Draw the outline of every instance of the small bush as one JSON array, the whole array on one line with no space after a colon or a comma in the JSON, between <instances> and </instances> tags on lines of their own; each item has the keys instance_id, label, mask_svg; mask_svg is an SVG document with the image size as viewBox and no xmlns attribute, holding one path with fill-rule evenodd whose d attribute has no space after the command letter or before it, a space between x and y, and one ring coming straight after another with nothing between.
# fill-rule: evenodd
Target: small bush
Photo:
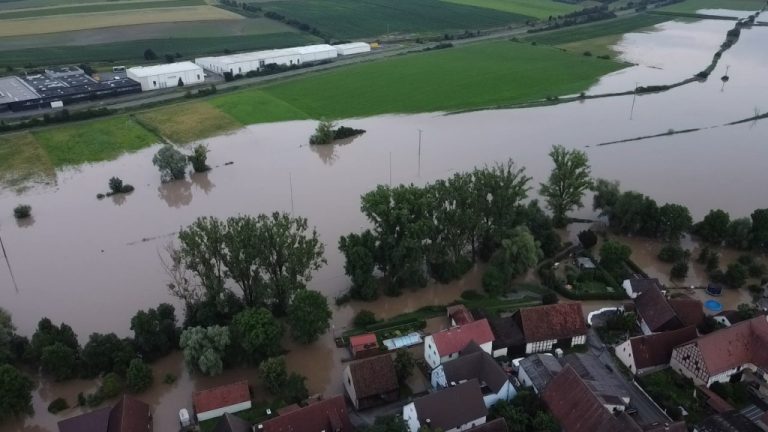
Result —
<instances>
[{"instance_id":1,"label":"small bush","mask_svg":"<svg viewBox=\"0 0 768 432\"><path fill-rule=\"evenodd\" d=\"M135 190L134 186L133 186L129 184L126 184L122 186L121 193L129 193L134 191Z\"/></svg>"},{"instance_id":2,"label":"small bush","mask_svg":"<svg viewBox=\"0 0 768 432\"><path fill-rule=\"evenodd\" d=\"M123 385L120 378L117 374L113 373L109 373L103 378L101 386L98 391L104 399L109 399L115 397L120 394L123 390Z\"/></svg>"},{"instance_id":3,"label":"small bush","mask_svg":"<svg viewBox=\"0 0 768 432\"><path fill-rule=\"evenodd\" d=\"M163 379L163 383L169 385L175 383L177 379L176 376L170 373L166 373Z\"/></svg>"},{"instance_id":4,"label":"small bush","mask_svg":"<svg viewBox=\"0 0 768 432\"><path fill-rule=\"evenodd\" d=\"M113 193L118 193L122 192L123 188L123 180L117 177L111 177L108 182L109 188Z\"/></svg>"},{"instance_id":5,"label":"small bush","mask_svg":"<svg viewBox=\"0 0 768 432\"><path fill-rule=\"evenodd\" d=\"M31 216L31 206L25 204L21 204L14 208L14 214L15 218L20 219L22 219L27 218Z\"/></svg>"},{"instance_id":6,"label":"small bush","mask_svg":"<svg viewBox=\"0 0 768 432\"><path fill-rule=\"evenodd\" d=\"M99 193L96 195L97 199L101 200L105 198L105 194L101 193Z\"/></svg>"},{"instance_id":7,"label":"small bush","mask_svg":"<svg viewBox=\"0 0 768 432\"><path fill-rule=\"evenodd\" d=\"M209 151L206 145L200 144L193 149L193 153L188 158L192 165L195 172L204 172L210 170L210 167L206 164L207 160L207 154Z\"/></svg>"},{"instance_id":8,"label":"small bush","mask_svg":"<svg viewBox=\"0 0 768 432\"><path fill-rule=\"evenodd\" d=\"M53 413L51 414L56 414L64 410L70 408L66 400L62 398L57 398L51 402L48 406L48 412Z\"/></svg>"},{"instance_id":9,"label":"small bush","mask_svg":"<svg viewBox=\"0 0 768 432\"><path fill-rule=\"evenodd\" d=\"M483 299L485 296L475 290L471 289L467 290L466 290L461 293L461 298L464 300L470 301Z\"/></svg>"},{"instance_id":10,"label":"small bush","mask_svg":"<svg viewBox=\"0 0 768 432\"><path fill-rule=\"evenodd\" d=\"M591 57L592 55L593 54L589 51L585 51L583 54L584 56Z\"/></svg>"},{"instance_id":11,"label":"small bush","mask_svg":"<svg viewBox=\"0 0 768 432\"><path fill-rule=\"evenodd\" d=\"M555 304L559 302L559 299L557 295L553 292L548 292L542 296L542 302L544 305Z\"/></svg>"},{"instance_id":12,"label":"small bush","mask_svg":"<svg viewBox=\"0 0 768 432\"><path fill-rule=\"evenodd\" d=\"M679 280L684 279L688 276L689 266L686 261L677 261L672 267L670 272L672 279L677 279Z\"/></svg>"},{"instance_id":13,"label":"small bush","mask_svg":"<svg viewBox=\"0 0 768 432\"><path fill-rule=\"evenodd\" d=\"M77 396L78 402L78 406L79 406L83 407L87 405L87 400L85 396L82 392L79 392Z\"/></svg>"},{"instance_id":14,"label":"small bush","mask_svg":"<svg viewBox=\"0 0 768 432\"><path fill-rule=\"evenodd\" d=\"M89 394L85 397L87 406L92 408L96 407L100 405L104 402L105 399L101 391L97 391L97 392L90 394Z\"/></svg>"},{"instance_id":15,"label":"small bush","mask_svg":"<svg viewBox=\"0 0 768 432\"><path fill-rule=\"evenodd\" d=\"M335 133L334 129L335 125L333 122L324 120L319 122L314 134L309 138L309 143L313 145L324 144L329 144L333 142Z\"/></svg>"},{"instance_id":16,"label":"small bush","mask_svg":"<svg viewBox=\"0 0 768 432\"><path fill-rule=\"evenodd\" d=\"M377 321L374 313L368 310L362 310L357 313L353 320L353 323L355 327L363 328L376 323Z\"/></svg>"},{"instance_id":17,"label":"small bush","mask_svg":"<svg viewBox=\"0 0 768 432\"><path fill-rule=\"evenodd\" d=\"M658 257L661 261L669 263L673 263L679 261L687 259L689 252L680 246L676 244L667 244L659 251Z\"/></svg>"}]
</instances>

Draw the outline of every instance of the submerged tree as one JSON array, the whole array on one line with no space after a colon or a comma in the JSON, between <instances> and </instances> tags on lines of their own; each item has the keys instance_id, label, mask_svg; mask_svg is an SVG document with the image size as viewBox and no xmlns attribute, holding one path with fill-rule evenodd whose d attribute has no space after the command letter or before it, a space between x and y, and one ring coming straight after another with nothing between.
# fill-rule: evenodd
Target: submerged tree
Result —
<instances>
[{"instance_id":1,"label":"submerged tree","mask_svg":"<svg viewBox=\"0 0 768 432\"><path fill-rule=\"evenodd\" d=\"M251 308L238 313L233 319L230 327L232 331L232 335L238 346L242 348L247 360L252 363L257 364L269 357L275 356L281 352L280 342L283 334L283 328L279 321L275 320L273 316L267 309L261 308Z\"/></svg>"},{"instance_id":2,"label":"submerged tree","mask_svg":"<svg viewBox=\"0 0 768 432\"><path fill-rule=\"evenodd\" d=\"M153 164L158 168L161 174L161 180L164 182L183 179L185 177L188 161L187 157L174 147L170 145L164 145L154 156L152 160Z\"/></svg>"},{"instance_id":3,"label":"submerged tree","mask_svg":"<svg viewBox=\"0 0 768 432\"><path fill-rule=\"evenodd\" d=\"M209 151L207 147L203 144L200 144L194 147L193 152L188 158L192 165L194 171L198 173L203 172L210 170L210 167L206 164L207 160L207 154Z\"/></svg>"},{"instance_id":4,"label":"submerged tree","mask_svg":"<svg viewBox=\"0 0 768 432\"><path fill-rule=\"evenodd\" d=\"M292 338L302 344L312 343L317 340L319 336L328 330L332 313L327 303L327 298L317 291L305 290L300 290L294 297L288 309L288 321L290 325Z\"/></svg>"},{"instance_id":5,"label":"submerged tree","mask_svg":"<svg viewBox=\"0 0 768 432\"><path fill-rule=\"evenodd\" d=\"M309 143L314 145L321 144L329 144L333 142L335 133L335 123L331 121L321 120L316 128L315 133L309 138Z\"/></svg>"},{"instance_id":6,"label":"submerged tree","mask_svg":"<svg viewBox=\"0 0 768 432\"><path fill-rule=\"evenodd\" d=\"M352 297L368 301L376 299L378 295L376 280L373 274L376 267L376 239L370 230L365 230L362 234L351 233L346 236L341 237L339 241L339 249L345 257L345 273L350 277L352 284L350 291Z\"/></svg>"},{"instance_id":7,"label":"submerged tree","mask_svg":"<svg viewBox=\"0 0 768 432\"><path fill-rule=\"evenodd\" d=\"M562 146L557 145L553 147L549 154L555 165L547 182L541 185L540 194L544 196L549 207L553 214L555 226L562 227L567 223L566 215L571 209L583 207L582 200L584 193L592 187L591 172L586 152L574 149L569 150Z\"/></svg>"},{"instance_id":8,"label":"submerged tree","mask_svg":"<svg viewBox=\"0 0 768 432\"><path fill-rule=\"evenodd\" d=\"M5 420L24 415L33 415L32 396L31 392L35 387L31 379L9 364L4 364L0 366L0 424Z\"/></svg>"},{"instance_id":9,"label":"submerged tree","mask_svg":"<svg viewBox=\"0 0 768 432\"><path fill-rule=\"evenodd\" d=\"M188 367L205 375L213 376L222 373L224 365L223 360L226 349L230 343L229 328L218 326L206 327L193 327L185 329L182 333L180 340L180 345L183 350L184 356Z\"/></svg>"}]
</instances>

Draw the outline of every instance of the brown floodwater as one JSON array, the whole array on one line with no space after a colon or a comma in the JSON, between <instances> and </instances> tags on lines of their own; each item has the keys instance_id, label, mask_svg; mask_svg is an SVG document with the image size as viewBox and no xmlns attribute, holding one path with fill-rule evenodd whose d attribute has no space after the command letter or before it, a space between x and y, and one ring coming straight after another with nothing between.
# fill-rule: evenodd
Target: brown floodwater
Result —
<instances>
[{"instance_id":1,"label":"brown floodwater","mask_svg":"<svg viewBox=\"0 0 768 432\"><path fill-rule=\"evenodd\" d=\"M0 306L10 311L21 334L30 335L41 316L70 324L84 342L91 332L112 332L129 337L130 319L137 310L175 301L165 290L166 278L158 257L179 228L206 214L219 217L285 210L308 218L325 242L328 264L315 274L310 286L332 298L344 292L349 284L337 246L339 236L368 227L360 209L360 195L380 184L425 183L476 167L512 158L534 178L533 186L545 180L551 167L546 153L553 143L588 150L594 176L620 180L624 188L636 189L660 201L687 204L697 219L711 208L723 208L736 217L747 216L755 207L765 207L768 122L708 128L699 132L606 146L596 144L692 127L715 126L768 110L768 49L768 27L758 27L743 32L739 43L726 53L710 80L660 94L600 99L540 108L488 111L445 116L440 114L394 115L344 121L345 125L368 130L365 134L347 143L315 148L305 145L316 124L310 120L250 126L231 134L206 140L212 171L164 186L150 160L157 147L124 156L115 161L84 166L59 172L54 186L32 187L18 195L12 190L0 191L0 230L19 290L15 289L6 266L0 266ZM626 36L619 45L626 58L640 64L602 78L588 93L600 93L680 80L707 65L732 22L664 23L654 32ZM480 270L475 269L462 280L448 285L436 285L372 303L354 302L334 309L333 330L306 348L286 342L288 368L307 376L310 392L339 393L344 350L335 349L333 335L343 331L358 309L370 309L383 318L431 304L445 304L457 298L464 289L480 289ZM157 384L142 397L156 409L156 430L173 430L179 407L189 406L192 391L245 377L257 385L256 371L236 368L216 378L190 377L177 352L154 365L158 382L167 371L179 377L174 385ZM42 380L34 394L36 416L0 428L4 431L55 431L55 421L76 411L57 416L48 414L45 407L53 399L63 394L72 403L77 392L93 390L95 383L75 381L56 385ZM95 196L114 175L137 187L133 194L97 201ZM10 210L20 202L32 205L35 220L16 222ZM666 268L653 261L654 248L648 245L647 260L637 257L654 274L666 274ZM588 197L576 216L593 217ZM731 79L724 87L718 78L728 65ZM584 310L602 307L611 302L588 302ZM420 158L417 130L423 130Z\"/></svg>"}]
</instances>

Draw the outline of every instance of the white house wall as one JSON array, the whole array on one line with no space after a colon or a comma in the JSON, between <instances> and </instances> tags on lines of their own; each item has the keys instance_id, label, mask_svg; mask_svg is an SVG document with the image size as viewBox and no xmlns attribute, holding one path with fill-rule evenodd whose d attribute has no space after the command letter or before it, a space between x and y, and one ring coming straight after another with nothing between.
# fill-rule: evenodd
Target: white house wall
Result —
<instances>
[{"instance_id":1,"label":"white house wall","mask_svg":"<svg viewBox=\"0 0 768 432\"><path fill-rule=\"evenodd\" d=\"M444 366L440 365L432 371L431 376L431 381L432 387L436 389L443 388L447 387L448 385L447 379L444 370Z\"/></svg>"},{"instance_id":2,"label":"white house wall","mask_svg":"<svg viewBox=\"0 0 768 432\"><path fill-rule=\"evenodd\" d=\"M619 345L615 348L615 355L624 365L628 367L633 374L637 373L634 360L630 339L623 343Z\"/></svg>"},{"instance_id":3,"label":"white house wall","mask_svg":"<svg viewBox=\"0 0 768 432\"><path fill-rule=\"evenodd\" d=\"M218 418L226 413L234 413L249 409L251 408L251 401L247 401L241 403L232 405L225 407L200 413L197 413L197 418L198 422L199 422L214 418Z\"/></svg>"},{"instance_id":4,"label":"white house wall","mask_svg":"<svg viewBox=\"0 0 768 432\"><path fill-rule=\"evenodd\" d=\"M508 347L504 347L504 348L493 350L492 356L495 358L501 357L503 356L507 356L508 352Z\"/></svg>"},{"instance_id":5,"label":"white house wall","mask_svg":"<svg viewBox=\"0 0 768 432\"><path fill-rule=\"evenodd\" d=\"M644 335L649 335L653 334L653 333L645 321L641 318L640 322L640 326L642 331Z\"/></svg>"},{"instance_id":6,"label":"white house wall","mask_svg":"<svg viewBox=\"0 0 768 432\"><path fill-rule=\"evenodd\" d=\"M343 383L349 397L356 409L359 409L359 402L357 399L354 384L352 379L351 370L350 366L346 366L343 373Z\"/></svg>"},{"instance_id":7,"label":"white house wall","mask_svg":"<svg viewBox=\"0 0 768 432\"><path fill-rule=\"evenodd\" d=\"M430 335L425 337L424 352L425 360L429 366L433 369L440 365L440 357L436 347L434 343L434 339L432 335Z\"/></svg>"},{"instance_id":8,"label":"white house wall","mask_svg":"<svg viewBox=\"0 0 768 432\"><path fill-rule=\"evenodd\" d=\"M414 403L413 402L408 404L403 407L403 418L407 425L409 432L418 432L420 426Z\"/></svg>"},{"instance_id":9,"label":"white house wall","mask_svg":"<svg viewBox=\"0 0 768 432\"><path fill-rule=\"evenodd\" d=\"M631 284L631 280L627 279L623 281L622 286L626 293L629 298L634 299L637 297L637 293L633 292Z\"/></svg>"},{"instance_id":10,"label":"white house wall","mask_svg":"<svg viewBox=\"0 0 768 432\"><path fill-rule=\"evenodd\" d=\"M514 388L511 382L507 381L501 389L496 393L489 393L483 397L485 404L486 408L490 408L489 409L502 399L508 401L514 398L517 394L517 392Z\"/></svg>"},{"instance_id":11,"label":"white house wall","mask_svg":"<svg viewBox=\"0 0 768 432\"><path fill-rule=\"evenodd\" d=\"M531 379L523 367L520 367L519 370L518 374L518 378L524 387L532 387L537 394L539 392L539 390L535 388Z\"/></svg>"}]
</instances>

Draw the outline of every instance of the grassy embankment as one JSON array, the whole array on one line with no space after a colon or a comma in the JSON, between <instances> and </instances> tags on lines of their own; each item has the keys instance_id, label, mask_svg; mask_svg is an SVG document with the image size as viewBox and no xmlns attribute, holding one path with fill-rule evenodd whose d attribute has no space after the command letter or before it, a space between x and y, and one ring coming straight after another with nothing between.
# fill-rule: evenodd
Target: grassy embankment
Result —
<instances>
[{"instance_id":1,"label":"grassy embankment","mask_svg":"<svg viewBox=\"0 0 768 432\"><path fill-rule=\"evenodd\" d=\"M535 34L525 39L540 44L550 45L580 54L589 51L594 55L607 55L611 56L617 54L610 48L621 40L622 36L627 33L649 28L657 24L670 20L669 17L647 14L640 14L629 17L593 24L560 30L539 35Z\"/></svg>"},{"instance_id":2,"label":"grassy embankment","mask_svg":"<svg viewBox=\"0 0 768 432\"><path fill-rule=\"evenodd\" d=\"M658 9L662 11L678 13L695 13L702 9L722 9L735 10L754 11L760 9L767 4L765 0L687 0L681 3L677 3Z\"/></svg>"},{"instance_id":3,"label":"grassy embankment","mask_svg":"<svg viewBox=\"0 0 768 432\"><path fill-rule=\"evenodd\" d=\"M566 53L555 49L505 41L498 41L387 59L299 77L258 88L253 88L137 113L136 117L151 130L177 143L184 143L230 130L234 127L256 123L313 118L346 118L391 113L411 113L478 108L536 100L549 96L560 96L577 93L587 88L603 75L621 68L619 63ZM116 158L123 151L133 151L158 141L157 137L125 115L48 128L30 133L42 148L41 166L59 167ZM18 151L18 142L25 134L12 134L0 142L0 152L12 154ZM8 163L0 166L3 173L24 173L24 163L17 167ZM13 159L24 161L30 158Z\"/></svg>"},{"instance_id":4,"label":"grassy embankment","mask_svg":"<svg viewBox=\"0 0 768 432\"><path fill-rule=\"evenodd\" d=\"M497 10L445 2L438 0L366 0L294 0L286 1L280 0L258 3L266 11L271 11L307 24L318 29L324 34L340 39L374 37L389 34L439 34L446 32L502 27L515 23L522 23L532 17Z\"/></svg>"},{"instance_id":5,"label":"grassy embankment","mask_svg":"<svg viewBox=\"0 0 768 432\"><path fill-rule=\"evenodd\" d=\"M569 13L581 9L582 5L571 4L549 0L443 0L447 2L465 5L491 9L543 19L553 15L555 16Z\"/></svg>"}]
</instances>

